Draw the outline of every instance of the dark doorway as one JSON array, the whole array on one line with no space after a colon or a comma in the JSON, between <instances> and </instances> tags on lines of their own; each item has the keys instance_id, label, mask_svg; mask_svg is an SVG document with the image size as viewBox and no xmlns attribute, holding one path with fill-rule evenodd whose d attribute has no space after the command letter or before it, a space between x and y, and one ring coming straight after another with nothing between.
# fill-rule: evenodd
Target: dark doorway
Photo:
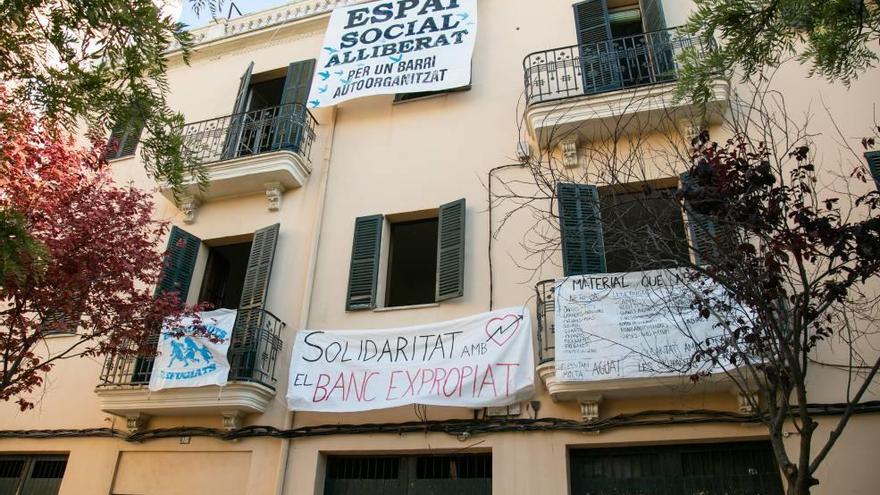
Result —
<instances>
[{"instance_id":1,"label":"dark doorway","mask_svg":"<svg viewBox=\"0 0 880 495\"><path fill-rule=\"evenodd\" d=\"M472 454L468 455L402 456L328 456L324 495L441 495L445 494L466 495L490 495L492 480L492 454Z\"/></svg>"},{"instance_id":2,"label":"dark doorway","mask_svg":"<svg viewBox=\"0 0 880 495\"><path fill-rule=\"evenodd\" d=\"M199 301L209 303L215 308L237 309L240 302L249 257L251 249L251 242L247 242L214 247L210 248L208 260L200 292Z\"/></svg>"},{"instance_id":3,"label":"dark doorway","mask_svg":"<svg viewBox=\"0 0 880 495\"><path fill-rule=\"evenodd\" d=\"M437 248L438 236L438 217L428 219L396 223L391 223L390 249L386 298L386 306L391 307L433 303L436 297Z\"/></svg>"}]
</instances>

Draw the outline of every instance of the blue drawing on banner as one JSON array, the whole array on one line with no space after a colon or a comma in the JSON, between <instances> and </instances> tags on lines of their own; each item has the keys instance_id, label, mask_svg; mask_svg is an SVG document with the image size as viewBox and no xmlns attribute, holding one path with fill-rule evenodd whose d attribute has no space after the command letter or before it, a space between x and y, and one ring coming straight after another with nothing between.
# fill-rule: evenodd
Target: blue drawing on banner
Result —
<instances>
[{"instance_id":1,"label":"blue drawing on banner","mask_svg":"<svg viewBox=\"0 0 880 495\"><path fill-rule=\"evenodd\" d=\"M344 85L348 85L350 83L351 79L340 79L340 82Z\"/></svg>"},{"instance_id":2,"label":"blue drawing on banner","mask_svg":"<svg viewBox=\"0 0 880 495\"><path fill-rule=\"evenodd\" d=\"M193 336L194 327L178 328L171 331L163 332L163 339L170 340L171 355L169 361L162 371L165 379L170 380L185 380L194 378L217 371L218 367L213 354L207 344L199 344ZM212 324L203 325L204 333L216 339L225 340L228 332Z\"/></svg>"},{"instance_id":3,"label":"blue drawing on banner","mask_svg":"<svg viewBox=\"0 0 880 495\"><path fill-rule=\"evenodd\" d=\"M332 47L324 47L323 49L327 51L332 54L333 53L337 52L338 50Z\"/></svg>"},{"instance_id":4,"label":"blue drawing on banner","mask_svg":"<svg viewBox=\"0 0 880 495\"><path fill-rule=\"evenodd\" d=\"M393 62L398 63L402 61L403 57L403 55L400 55L396 57L393 56L389 56L389 57Z\"/></svg>"},{"instance_id":5,"label":"blue drawing on banner","mask_svg":"<svg viewBox=\"0 0 880 495\"><path fill-rule=\"evenodd\" d=\"M330 75L329 71L323 71L318 73L321 77L323 81L326 81L328 78L329 80Z\"/></svg>"},{"instance_id":6,"label":"blue drawing on banner","mask_svg":"<svg viewBox=\"0 0 880 495\"><path fill-rule=\"evenodd\" d=\"M318 100L312 100L308 102L312 105L312 108L318 108L320 105L320 101Z\"/></svg>"},{"instance_id":7,"label":"blue drawing on banner","mask_svg":"<svg viewBox=\"0 0 880 495\"><path fill-rule=\"evenodd\" d=\"M333 73L335 74L341 78L343 76L344 72L345 71L340 70Z\"/></svg>"},{"instance_id":8,"label":"blue drawing on banner","mask_svg":"<svg viewBox=\"0 0 880 495\"><path fill-rule=\"evenodd\" d=\"M457 14L457 18L458 17L463 21L469 18L469 14L467 13L460 13L462 14Z\"/></svg>"},{"instance_id":9,"label":"blue drawing on banner","mask_svg":"<svg viewBox=\"0 0 880 495\"><path fill-rule=\"evenodd\" d=\"M320 93L326 93L328 89L328 86L325 85L324 87L320 87L318 88Z\"/></svg>"}]
</instances>

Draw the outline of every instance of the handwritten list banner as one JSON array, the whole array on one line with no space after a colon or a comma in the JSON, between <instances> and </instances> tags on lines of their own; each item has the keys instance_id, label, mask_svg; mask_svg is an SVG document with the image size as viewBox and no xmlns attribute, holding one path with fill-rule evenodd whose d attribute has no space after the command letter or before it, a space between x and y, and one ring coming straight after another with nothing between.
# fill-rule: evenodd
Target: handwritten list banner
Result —
<instances>
[{"instance_id":1,"label":"handwritten list banner","mask_svg":"<svg viewBox=\"0 0 880 495\"><path fill-rule=\"evenodd\" d=\"M686 283L686 273L678 270L655 270L649 271L575 276L557 280L555 288L555 341L557 377L564 381L576 382L678 375L696 371L690 364L696 344L720 332L714 328L715 320L702 319L692 306L694 295Z\"/></svg>"},{"instance_id":2,"label":"handwritten list banner","mask_svg":"<svg viewBox=\"0 0 880 495\"><path fill-rule=\"evenodd\" d=\"M387 330L366 330L332 331L304 330L296 333L287 396L289 409L299 411L342 412L362 411L416 404L476 408L508 405L527 399L533 394L534 368L530 316L524 308L510 308L447 322Z\"/></svg>"},{"instance_id":3,"label":"handwritten list banner","mask_svg":"<svg viewBox=\"0 0 880 495\"><path fill-rule=\"evenodd\" d=\"M312 84L309 99L309 108L327 107L355 98L373 95L435 91L458 88L471 84L471 61L477 30L477 0L399 0L372 2L337 8L332 12Z\"/></svg>"}]
</instances>

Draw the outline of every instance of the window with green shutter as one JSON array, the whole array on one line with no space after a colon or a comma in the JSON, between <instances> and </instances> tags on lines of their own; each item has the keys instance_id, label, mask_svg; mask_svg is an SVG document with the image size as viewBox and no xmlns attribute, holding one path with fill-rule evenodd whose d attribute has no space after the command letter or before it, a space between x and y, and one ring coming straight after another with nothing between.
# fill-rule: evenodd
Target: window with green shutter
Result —
<instances>
[{"instance_id":1,"label":"window with green shutter","mask_svg":"<svg viewBox=\"0 0 880 495\"><path fill-rule=\"evenodd\" d=\"M877 185L880 189L880 151L870 151L865 153L865 157L869 168L869 170Z\"/></svg>"},{"instance_id":2,"label":"window with green shutter","mask_svg":"<svg viewBox=\"0 0 880 495\"><path fill-rule=\"evenodd\" d=\"M176 226L172 226L165 255L165 259L162 276L156 290L156 294L171 292L177 292L179 299L182 304L186 302L195 265L201 243L201 240L188 232Z\"/></svg>"},{"instance_id":3,"label":"window with green shutter","mask_svg":"<svg viewBox=\"0 0 880 495\"><path fill-rule=\"evenodd\" d=\"M718 252L718 247L722 242L722 232L717 222L711 217L695 212L689 204L685 202L684 206L688 222L688 226L691 246L694 253L694 260L696 265L703 265L708 263ZM690 177L688 173L684 173L680 175L681 184L686 187L690 182Z\"/></svg>"},{"instance_id":4,"label":"window with green shutter","mask_svg":"<svg viewBox=\"0 0 880 495\"><path fill-rule=\"evenodd\" d=\"M557 196L563 257L563 268L565 276L607 272L598 190L596 186L587 184L559 183L557 187Z\"/></svg>"},{"instance_id":5,"label":"window with green shutter","mask_svg":"<svg viewBox=\"0 0 880 495\"><path fill-rule=\"evenodd\" d=\"M347 310L373 309L382 304L386 307L399 307L435 303L463 296L466 226L466 201L461 199L430 210L390 215L386 218L382 215L358 218L356 221L346 305ZM388 261L384 287L378 287L379 267L383 259ZM382 232L387 222L389 233L387 253L383 258Z\"/></svg>"},{"instance_id":6,"label":"window with green shutter","mask_svg":"<svg viewBox=\"0 0 880 495\"><path fill-rule=\"evenodd\" d=\"M138 119L130 119L125 122L121 122L114 125L108 140L107 159L118 159L132 156L135 154L143 129L143 122Z\"/></svg>"}]
</instances>

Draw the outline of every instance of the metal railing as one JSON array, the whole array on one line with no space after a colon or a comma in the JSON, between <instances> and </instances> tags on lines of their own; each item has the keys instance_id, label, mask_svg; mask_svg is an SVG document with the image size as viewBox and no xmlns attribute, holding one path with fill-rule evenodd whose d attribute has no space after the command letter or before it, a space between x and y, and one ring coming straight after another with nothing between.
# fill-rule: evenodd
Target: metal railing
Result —
<instances>
[{"instance_id":1,"label":"metal railing","mask_svg":"<svg viewBox=\"0 0 880 495\"><path fill-rule=\"evenodd\" d=\"M535 286L536 294L537 336L539 361L541 364L555 360L555 279L540 281Z\"/></svg>"},{"instance_id":2,"label":"metal railing","mask_svg":"<svg viewBox=\"0 0 880 495\"><path fill-rule=\"evenodd\" d=\"M276 380L275 372L278 355L282 347L281 331L285 325L279 318L270 312L259 308L252 309L239 309L230 345L227 355L230 365L229 381L246 382L255 382L274 389ZM99 386L144 385L149 383L155 357L154 356L159 336L157 331L144 345L149 352L131 355L111 355L106 358L101 374Z\"/></svg>"},{"instance_id":3,"label":"metal railing","mask_svg":"<svg viewBox=\"0 0 880 495\"><path fill-rule=\"evenodd\" d=\"M525 90L527 105L567 98L608 92L626 88L670 82L677 79L678 66L676 62L677 57L687 51L695 51L698 57L705 56L714 46L705 44L699 37L682 34L676 27L665 30L618 38L596 44L578 45L536 52L526 56L523 63Z\"/></svg>"},{"instance_id":4,"label":"metal railing","mask_svg":"<svg viewBox=\"0 0 880 495\"><path fill-rule=\"evenodd\" d=\"M301 155L308 160L315 137L316 120L305 106L297 103L278 106L215 118L186 124L183 129L184 145L189 157L195 162L205 164L281 150L288 150Z\"/></svg>"}]
</instances>

